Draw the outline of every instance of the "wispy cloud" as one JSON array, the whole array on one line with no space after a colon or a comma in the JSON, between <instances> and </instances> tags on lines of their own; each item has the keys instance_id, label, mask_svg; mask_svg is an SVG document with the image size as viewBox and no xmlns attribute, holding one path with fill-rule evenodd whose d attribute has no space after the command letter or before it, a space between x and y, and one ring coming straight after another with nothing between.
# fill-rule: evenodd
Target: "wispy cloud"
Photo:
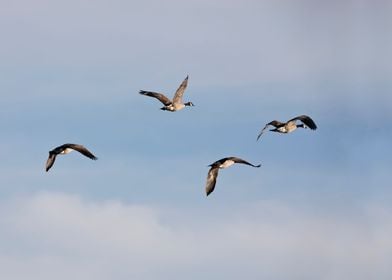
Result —
<instances>
[{"instance_id":1,"label":"wispy cloud","mask_svg":"<svg viewBox=\"0 0 392 280\"><path fill-rule=\"evenodd\" d=\"M357 214L344 213L327 215L306 212L294 206L289 206L281 202L261 202L256 205L236 209L236 213L221 219L217 213L205 220L195 211L189 216L181 215L181 209L171 210L141 205L126 204L116 201L97 202L84 200L77 196L54 193L44 193L26 197L2 201L0 219L1 277L8 280L25 279L128 279L133 276L139 279L199 279L203 276L216 279L236 279L240 276L250 279L270 278L277 279L386 279L391 275L392 244L390 237L392 233L391 208L365 204Z\"/></svg>"}]
</instances>

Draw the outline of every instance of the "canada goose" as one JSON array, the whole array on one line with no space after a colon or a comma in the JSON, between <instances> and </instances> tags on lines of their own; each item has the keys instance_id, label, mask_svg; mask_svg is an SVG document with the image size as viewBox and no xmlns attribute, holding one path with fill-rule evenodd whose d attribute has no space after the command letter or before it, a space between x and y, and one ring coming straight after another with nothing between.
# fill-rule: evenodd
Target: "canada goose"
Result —
<instances>
[{"instance_id":1,"label":"canada goose","mask_svg":"<svg viewBox=\"0 0 392 280\"><path fill-rule=\"evenodd\" d=\"M258 140L269 125L276 127L274 129L270 129L270 131L281 133L289 133L295 130L300 127L302 128L306 128L308 127L313 130L316 130L317 128L316 124L314 122L309 116L305 115L300 115L290 120L285 123L279 122L281 121L274 120L265 125L265 126L261 131L258 136L257 139ZM302 122L301 124L297 124L297 120Z\"/></svg>"},{"instance_id":2,"label":"canada goose","mask_svg":"<svg viewBox=\"0 0 392 280\"><path fill-rule=\"evenodd\" d=\"M147 91L141 90L139 92L140 94L156 98L164 104L164 107L161 108L161 110L166 110L171 112L178 111L182 109L186 106L194 106L193 102L189 102L183 103L182 98L188 82L188 75L181 84L177 90L174 95L173 100L171 100L163 94L161 93Z\"/></svg>"},{"instance_id":3,"label":"canada goose","mask_svg":"<svg viewBox=\"0 0 392 280\"><path fill-rule=\"evenodd\" d=\"M88 157L93 160L97 160L97 156L96 158L89 150L87 150L84 146L76 144L71 144L67 143L57 147L50 151L49 150L49 155L48 159L46 163L46 173L52 167L55 161L57 155L67 154L74 150L79 152L85 156Z\"/></svg>"},{"instance_id":4,"label":"canada goose","mask_svg":"<svg viewBox=\"0 0 392 280\"><path fill-rule=\"evenodd\" d=\"M211 167L208 173L207 177L207 181L205 189L206 193L207 196L214 191L218 174L219 169L227 168L236 163L239 163L249 165L253 167L259 168L262 164L256 165L254 165L240 158L236 157L228 157L221 159L209 165Z\"/></svg>"}]
</instances>

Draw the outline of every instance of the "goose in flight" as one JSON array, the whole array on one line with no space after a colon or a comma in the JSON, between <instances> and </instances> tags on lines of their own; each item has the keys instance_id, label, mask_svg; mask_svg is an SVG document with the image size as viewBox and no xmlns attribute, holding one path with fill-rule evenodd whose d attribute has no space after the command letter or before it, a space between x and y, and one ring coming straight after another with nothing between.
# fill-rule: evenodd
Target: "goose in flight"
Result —
<instances>
[{"instance_id":1,"label":"goose in flight","mask_svg":"<svg viewBox=\"0 0 392 280\"><path fill-rule=\"evenodd\" d=\"M46 163L46 173L52 167L55 161L57 155L60 155L67 154L74 150L93 160L97 160L97 156L96 158L88 149L81 145L77 144L71 144L67 143L69 144L64 144L53 149L53 150L49 151L49 156Z\"/></svg>"},{"instance_id":2,"label":"goose in flight","mask_svg":"<svg viewBox=\"0 0 392 280\"><path fill-rule=\"evenodd\" d=\"M206 193L207 196L214 191L219 170L219 169L223 169L229 167L234 164L237 163L245 164L254 167L258 168L262 165L261 164L257 165L254 165L240 158L236 157L228 157L221 159L209 165L211 167L208 173L207 177L207 181L205 189Z\"/></svg>"},{"instance_id":3,"label":"goose in flight","mask_svg":"<svg viewBox=\"0 0 392 280\"><path fill-rule=\"evenodd\" d=\"M289 133L295 130L300 127L305 128L309 127L310 129L314 130L318 129L315 123L309 116L305 115L300 115L284 123L280 122L281 121L274 120L265 125L265 126L261 131L257 137L257 141L259 139L264 132L269 126L274 126L275 128L274 129L270 129L270 131L281 133ZM297 125L297 121L303 122Z\"/></svg>"},{"instance_id":4,"label":"goose in flight","mask_svg":"<svg viewBox=\"0 0 392 280\"><path fill-rule=\"evenodd\" d=\"M153 97L157 99L162 103L165 105L160 109L162 110L166 110L172 112L178 111L182 109L186 106L194 106L193 102L189 102L183 103L183 95L187 86L188 80L188 75L181 84L177 90L174 95L173 100L171 100L167 97L164 94L155 92L140 90L139 93L143 95Z\"/></svg>"}]
</instances>

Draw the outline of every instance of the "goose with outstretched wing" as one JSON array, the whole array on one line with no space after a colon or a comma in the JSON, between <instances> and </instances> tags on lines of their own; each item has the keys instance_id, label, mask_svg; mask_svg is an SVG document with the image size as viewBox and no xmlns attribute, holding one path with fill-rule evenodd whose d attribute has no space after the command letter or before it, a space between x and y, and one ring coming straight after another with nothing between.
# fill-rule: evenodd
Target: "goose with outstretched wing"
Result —
<instances>
[{"instance_id":1,"label":"goose with outstretched wing","mask_svg":"<svg viewBox=\"0 0 392 280\"><path fill-rule=\"evenodd\" d=\"M191 102L183 102L183 95L187 87L188 81L188 76L187 76L176 91L174 95L173 100L171 100L166 96L164 94L150 91L140 90L139 93L143 95L152 97L158 99L164 106L160 110L164 110L172 112L178 111L186 107L187 106L193 106L195 105Z\"/></svg>"},{"instance_id":2,"label":"goose with outstretched wing","mask_svg":"<svg viewBox=\"0 0 392 280\"><path fill-rule=\"evenodd\" d=\"M209 171L207 176L207 180L205 189L206 193L207 196L214 191L218 174L219 170L219 169L223 169L229 167L234 164L236 163L245 164L254 167L258 168L262 165L261 164L257 165L254 165L240 158L236 157L228 157L221 159L209 165L211 167Z\"/></svg>"},{"instance_id":3,"label":"goose with outstretched wing","mask_svg":"<svg viewBox=\"0 0 392 280\"><path fill-rule=\"evenodd\" d=\"M264 132L269 126L273 126L275 128L268 131L270 131L287 134L292 132L298 128L308 128L308 127L312 130L316 130L317 126L313 120L309 116L305 115L300 115L284 123L276 120L274 120L266 124L257 137L257 140L261 137ZM302 123L297 123L297 121L299 121Z\"/></svg>"},{"instance_id":4,"label":"goose with outstretched wing","mask_svg":"<svg viewBox=\"0 0 392 280\"><path fill-rule=\"evenodd\" d=\"M86 148L82 145L76 144L72 144L68 143L57 147L50 151L49 152L49 156L46 163L46 173L52 167L54 163L57 156L58 155L62 155L67 154L73 151L77 151L87 157L93 160L97 160L97 157L94 155Z\"/></svg>"}]
</instances>

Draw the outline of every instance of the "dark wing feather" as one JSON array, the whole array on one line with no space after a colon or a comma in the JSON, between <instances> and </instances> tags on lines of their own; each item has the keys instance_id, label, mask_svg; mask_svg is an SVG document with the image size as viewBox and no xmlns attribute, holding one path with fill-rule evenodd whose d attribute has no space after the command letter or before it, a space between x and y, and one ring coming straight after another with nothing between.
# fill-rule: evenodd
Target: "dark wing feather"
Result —
<instances>
[{"instance_id":1,"label":"dark wing feather","mask_svg":"<svg viewBox=\"0 0 392 280\"><path fill-rule=\"evenodd\" d=\"M274 120L272 121L267 124L266 124L257 137L257 140L259 140L259 139L267 128L272 125L273 126L277 128L278 127L280 127L285 124L281 122L276 120Z\"/></svg>"},{"instance_id":2,"label":"dark wing feather","mask_svg":"<svg viewBox=\"0 0 392 280\"><path fill-rule=\"evenodd\" d=\"M61 145L57 147L50 151L51 154L53 154L57 155L64 151L67 147L68 144L65 144Z\"/></svg>"},{"instance_id":3,"label":"dark wing feather","mask_svg":"<svg viewBox=\"0 0 392 280\"><path fill-rule=\"evenodd\" d=\"M67 148L70 148L79 152L85 156L93 160L97 160L98 158L89 151L88 149L81 145L75 144L67 144Z\"/></svg>"},{"instance_id":4,"label":"dark wing feather","mask_svg":"<svg viewBox=\"0 0 392 280\"><path fill-rule=\"evenodd\" d=\"M56 158L56 154L50 153L49 152L49 156L46 163L46 172L48 172L51 167L52 167L54 163Z\"/></svg>"},{"instance_id":5,"label":"dark wing feather","mask_svg":"<svg viewBox=\"0 0 392 280\"><path fill-rule=\"evenodd\" d=\"M146 91L142 90L140 90L139 93L143 95L153 97L157 99L166 106L172 104L172 101L163 94L155 92Z\"/></svg>"},{"instance_id":6,"label":"dark wing feather","mask_svg":"<svg viewBox=\"0 0 392 280\"><path fill-rule=\"evenodd\" d=\"M228 157L224 157L226 158L223 158L214 162L215 163L213 163L208 166L215 168L213 167L218 167L222 164L227 160L230 158Z\"/></svg>"},{"instance_id":7,"label":"dark wing feather","mask_svg":"<svg viewBox=\"0 0 392 280\"><path fill-rule=\"evenodd\" d=\"M246 164L247 165L258 168L262 165L261 164L257 165L254 165L240 158L236 157L230 157L226 159L231 160L232 160L236 163Z\"/></svg>"},{"instance_id":8,"label":"dark wing feather","mask_svg":"<svg viewBox=\"0 0 392 280\"><path fill-rule=\"evenodd\" d=\"M317 129L317 125L315 123L309 116L305 115L302 115L298 116L290 120L289 122L292 121L300 120L302 122L308 127L313 130Z\"/></svg>"},{"instance_id":9,"label":"dark wing feather","mask_svg":"<svg viewBox=\"0 0 392 280\"><path fill-rule=\"evenodd\" d=\"M207 180L205 189L206 193L207 196L214 191L219 170L219 168L213 167L209 170L207 177Z\"/></svg>"},{"instance_id":10,"label":"dark wing feather","mask_svg":"<svg viewBox=\"0 0 392 280\"><path fill-rule=\"evenodd\" d=\"M271 125L277 128L278 127L280 127L284 125L286 123L279 122L281 121L274 120L269 123L267 124L270 125Z\"/></svg>"},{"instance_id":11,"label":"dark wing feather","mask_svg":"<svg viewBox=\"0 0 392 280\"><path fill-rule=\"evenodd\" d=\"M173 98L173 103L183 103L182 98L184 93L187 86L188 80L188 76L187 76L176 91Z\"/></svg>"}]
</instances>

